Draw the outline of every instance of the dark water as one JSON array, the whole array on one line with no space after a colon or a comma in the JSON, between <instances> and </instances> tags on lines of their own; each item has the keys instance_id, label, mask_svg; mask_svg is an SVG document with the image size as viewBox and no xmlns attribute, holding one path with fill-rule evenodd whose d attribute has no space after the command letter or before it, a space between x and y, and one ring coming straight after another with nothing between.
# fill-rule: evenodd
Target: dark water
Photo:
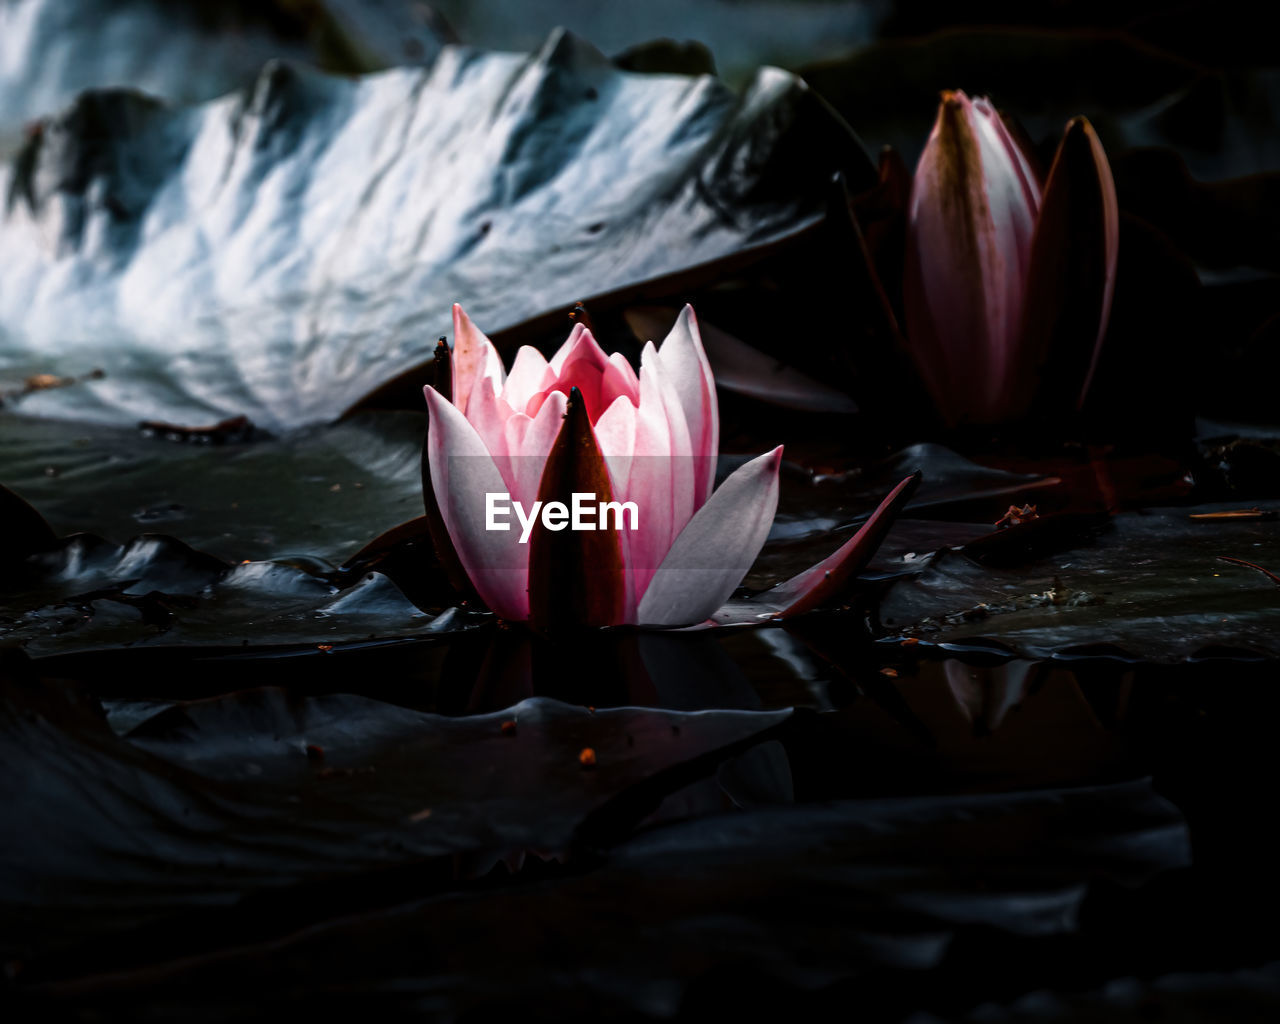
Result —
<instances>
[{"instance_id":1,"label":"dark water","mask_svg":"<svg viewBox=\"0 0 1280 1024\"><path fill-rule=\"evenodd\" d=\"M271 1014L361 1005L389 1015L454 1008L486 1014L520 1006L536 1019L748 1012L832 1011L854 1000L869 1019L900 1019L916 1011L1058 1018L1096 1012L1218 1019L1273 1004L1275 943L1263 937L1277 905L1268 810L1275 772L1270 735L1278 698L1274 665L1223 660L1164 667L1111 661L942 660L880 645L837 663L783 629L535 643L488 627L452 639L265 658L192 658L173 651L7 662L4 706L7 960L24 1008L41 1013L92 1007L110 1019ZM1224 983L1217 971L1258 968L1250 983Z\"/></svg>"},{"instance_id":2,"label":"dark water","mask_svg":"<svg viewBox=\"0 0 1280 1024\"><path fill-rule=\"evenodd\" d=\"M1280 654L1280 430L1274 426L1280 300L1275 53L1261 13L1202 3L1008 5L684 2L632 17L567 0L505 17L502 4L411 4L199 4L183 15L148 1L66 6L31 0L0 65L1 108L0 427L0 1014L5 1020L572 1019L1275 1020L1280 1013L1275 752ZM508 357L518 344L558 345L572 301L587 298L600 341L632 358L683 303L744 344L716 349L725 466L786 443L779 517L745 588L758 592L826 557L907 474L924 480L858 583L820 612L780 626L533 638L459 602L411 518L420 515L425 364L460 300ZM893 143L907 170L927 135L941 88L990 94L1048 167L1067 117L1089 116L1108 154L1121 210L1115 299L1089 400L1081 411L1042 395L1027 423L1004 431L943 432L901 347L904 188L877 150ZM641 41L653 28L715 44ZM701 77L715 65L748 96ZM1037 514L1002 530L1010 506Z\"/></svg>"}]
</instances>

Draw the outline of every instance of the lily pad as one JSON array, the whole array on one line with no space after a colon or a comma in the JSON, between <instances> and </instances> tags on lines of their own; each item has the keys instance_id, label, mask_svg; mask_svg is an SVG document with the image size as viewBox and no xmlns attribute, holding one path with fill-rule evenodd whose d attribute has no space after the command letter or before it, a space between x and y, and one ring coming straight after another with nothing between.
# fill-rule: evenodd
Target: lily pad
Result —
<instances>
[{"instance_id":1,"label":"lily pad","mask_svg":"<svg viewBox=\"0 0 1280 1024\"><path fill-rule=\"evenodd\" d=\"M1096 887L1139 883L1190 861L1185 824L1173 807L1143 782L1018 794L780 806L649 829L615 849L602 869L503 892L501 926L476 930L490 893L466 892L414 900L372 916L332 920L275 942L168 962L44 988L51 1005L104 1004L119 1012L162 995L169 1007L198 1003L226 1015L255 1005L260 986L294 992L292 1006L331 1005L335 991L362 993L389 1015L446 1007L484 1017L528 1006L528 1019L671 1018L715 1006L819 1005L833 1009L860 995L864 1005L917 1005L922 982L978 973L988 982L1020 948L1047 964L1089 917L1081 913ZM537 936L555 935L556 970L537 954ZM999 964L982 960L980 950L995 947L1005 954ZM328 980L324 993L300 982L318 976ZM597 927L604 907L614 928Z\"/></svg>"},{"instance_id":2,"label":"lily pad","mask_svg":"<svg viewBox=\"0 0 1280 1024\"><path fill-rule=\"evenodd\" d=\"M895 581L879 608L880 623L891 635L907 635L951 648L994 642L1005 650L1031 657L1101 655L1172 663L1214 650L1274 657L1280 654L1280 587L1262 571L1223 558L1241 559L1264 569L1280 566L1280 532L1273 517L1194 518L1202 514L1235 510L1221 505L1151 509L1119 515L1094 539L1022 565L981 565L962 551L940 551L913 576ZM1038 520L1007 530L1011 544L1019 531L1035 530L1052 520Z\"/></svg>"},{"instance_id":3,"label":"lily pad","mask_svg":"<svg viewBox=\"0 0 1280 1024\"><path fill-rule=\"evenodd\" d=\"M339 424L237 443L209 444L200 437L170 441L160 433L0 414L0 480L38 509L60 534L93 533L121 542L142 532L174 534L191 546L228 562L290 557L318 567L339 565L380 533L421 513L420 452L426 413L365 413Z\"/></svg>"},{"instance_id":4,"label":"lily pad","mask_svg":"<svg viewBox=\"0 0 1280 1024\"><path fill-rule=\"evenodd\" d=\"M573 856L588 815L606 816L613 827L629 830L669 792L696 779L785 723L791 712L709 712L688 714L630 709L594 713L540 698L495 714L450 720L348 695L297 699L277 690L246 691L203 702L152 707L121 739L100 715L66 695L14 685L0 699L0 791L7 821L1 851L2 949L22 956L174 915L235 906L251 894L413 864L414 888L447 884L529 856ZM584 769L579 754L587 746L595 751L595 765ZM198 946L199 930L182 932Z\"/></svg>"},{"instance_id":5,"label":"lily pad","mask_svg":"<svg viewBox=\"0 0 1280 1024\"><path fill-rule=\"evenodd\" d=\"M286 437L212 445L204 434L177 442L122 428L86 429L83 424L5 417L0 439L0 471L49 514L52 530L30 504L15 504L6 523L9 565L0 592L0 645L20 645L33 657L111 650L189 647L191 656L230 651L262 655L301 645L312 649L428 636L470 628L487 617L449 611L458 602L428 551L416 552L410 539L393 560L356 556L374 536L421 509L419 450L425 417L411 413L370 413L336 425L296 431ZM381 570L394 568L405 592Z\"/></svg>"},{"instance_id":6,"label":"lily pad","mask_svg":"<svg viewBox=\"0 0 1280 1024\"><path fill-rule=\"evenodd\" d=\"M191 426L242 415L268 431L331 420L388 381L428 362L456 300L491 334L590 297L624 290L730 258L740 261L819 222L824 212L823 186L837 169L861 181L873 173L854 135L792 74L764 68L741 95L712 78L620 72L588 44L557 31L533 57L447 46L429 68L401 68L356 79L331 77L287 63L272 63L247 92L182 110L131 92L91 92L47 125L0 177L0 244L11 257L0 281L0 376L16 383L55 367L83 383L31 392L19 400L26 414L120 424L152 418Z\"/></svg>"},{"instance_id":7,"label":"lily pad","mask_svg":"<svg viewBox=\"0 0 1280 1024\"><path fill-rule=\"evenodd\" d=\"M49 552L29 559L15 577L20 586L0 595L0 642L20 646L32 657L123 648L180 647L195 652L260 649L291 645L311 645L326 653L336 644L426 636L475 626L474 618L450 609L432 616L409 601L388 577L375 572L341 586L330 580L281 563L255 562L229 567L164 535L142 536L121 547L88 535L76 535Z\"/></svg>"},{"instance_id":8,"label":"lily pad","mask_svg":"<svg viewBox=\"0 0 1280 1024\"><path fill-rule=\"evenodd\" d=\"M1059 484L1057 478L985 467L940 444L915 444L864 467L826 471L798 462L784 462L782 494L770 537L745 584L755 590L774 585L821 561L849 538L898 482L918 471L921 481L882 543L871 564L873 573L899 573L908 568L903 559L912 562L942 547L966 543L990 532L991 525L1014 503L1036 502ZM798 446L794 458L804 460L804 450ZM733 460L722 459L722 469Z\"/></svg>"}]
</instances>

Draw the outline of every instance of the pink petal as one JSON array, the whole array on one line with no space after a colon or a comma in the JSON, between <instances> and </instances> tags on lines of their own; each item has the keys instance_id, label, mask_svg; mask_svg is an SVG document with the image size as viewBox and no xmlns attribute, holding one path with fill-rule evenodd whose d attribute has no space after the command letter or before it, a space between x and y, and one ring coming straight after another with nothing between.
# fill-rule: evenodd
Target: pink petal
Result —
<instances>
[{"instance_id":1,"label":"pink petal","mask_svg":"<svg viewBox=\"0 0 1280 1024\"><path fill-rule=\"evenodd\" d=\"M615 386L605 387L605 372L611 370L616 378L617 372L588 329L583 328L579 331L575 330L576 337L560 365L554 389L567 395L573 387L577 387L582 394L587 415L590 422L594 424L620 391Z\"/></svg>"},{"instance_id":2,"label":"pink petal","mask_svg":"<svg viewBox=\"0 0 1280 1024\"><path fill-rule=\"evenodd\" d=\"M671 429L666 408L659 391L655 373L651 368L643 369L640 377L641 401L635 409L635 440L624 500L636 500L640 511L638 529L630 539L629 563L636 595L642 595L683 524L675 526Z\"/></svg>"},{"instance_id":3,"label":"pink petal","mask_svg":"<svg viewBox=\"0 0 1280 1024\"><path fill-rule=\"evenodd\" d=\"M502 392L502 397L513 410L525 411L530 401L533 397L554 387L556 376L541 353L531 346L522 346L518 351Z\"/></svg>"},{"instance_id":4,"label":"pink petal","mask_svg":"<svg viewBox=\"0 0 1280 1024\"><path fill-rule=\"evenodd\" d=\"M640 402L636 409L636 437L626 490L627 499L636 501L641 509L639 527L630 538L629 563L636 594L642 594L675 539L695 512L695 466L683 412L677 394L665 377L654 346L648 342L642 354L642 366L639 378Z\"/></svg>"},{"instance_id":5,"label":"pink petal","mask_svg":"<svg viewBox=\"0 0 1280 1024\"><path fill-rule=\"evenodd\" d=\"M839 593L871 560L898 514L914 492L921 476L917 473L901 481L881 503L859 530L833 554L819 563L771 589L761 597L772 604L781 606L778 616L795 616L811 610Z\"/></svg>"},{"instance_id":6,"label":"pink petal","mask_svg":"<svg viewBox=\"0 0 1280 1024\"><path fill-rule=\"evenodd\" d=\"M601 414L610 407L617 398L624 397L634 404L639 403L639 391L638 378L634 370L621 354L615 353L608 357L607 364L602 371L600 380L599 403Z\"/></svg>"},{"instance_id":7,"label":"pink petal","mask_svg":"<svg viewBox=\"0 0 1280 1024\"><path fill-rule=\"evenodd\" d=\"M506 421L504 427L504 438L505 450L510 453L513 458L519 456L523 449L528 430L533 421L532 417L520 412L514 412Z\"/></svg>"},{"instance_id":8,"label":"pink petal","mask_svg":"<svg viewBox=\"0 0 1280 1024\"><path fill-rule=\"evenodd\" d=\"M550 367L558 376L567 358L576 348L580 337L586 328L583 323L579 322L574 324L567 339L554 354L549 363Z\"/></svg>"},{"instance_id":9,"label":"pink petal","mask_svg":"<svg viewBox=\"0 0 1280 1024\"><path fill-rule=\"evenodd\" d=\"M474 428L504 479L510 483L510 454L507 441L506 424L513 414L509 405L496 393L490 380L482 378L472 390L465 415L467 420Z\"/></svg>"},{"instance_id":10,"label":"pink petal","mask_svg":"<svg viewBox=\"0 0 1280 1024\"><path fill-rule=\"evenodd\" d=\"M518 434L518 447L511 447L512 486L511 495L529 507L538 497L541 478L546 459L559 433L566 412L567 396L558 392L552 392L534 417L516 414L509 423L509 442Z\"/></svg>"},{"instance_id":11,"label":"pink petal","mask_svg":"<svg viewBox=\"0 0 1280 1024\"><path fill-rule=\"evenodd\" d=\"M627 359L620 353L616 352L609 355L608 359L613 369L606 371L606 376L612 380L610 386L620 394L625 394L632 400L633 404L639 404L639 381L635 370Z\"/></svg>"},{"instance_id":12,"label":"pink petal","mask_svg":"<svg viewBox=\"0 0 1280 1024\"><path fill-rule=\"evenodd\" d=\"M537 415L548 395L557 391L568 397L569 387L560 388L558 384L565 365L571 357L575 356L579 351L586 328L582 323L576 323L565 341L556 352L548 364L556 379L546 390L534 393L526 405L525 412L531 417Z\"/></svg>"},{"instance_id":13,"label":"pink petal","mask_svg":"<svg viewBox=\"0 0 1280 1024\"><path fill-rule=\"evenodd\" d=\"M625 396L619 396L609 407L594 426L595 433L600 449L608 463L615 496L628 494L632 459L635 453L637 429L637 407Z\"/></svg>"},{"instance_id":14,"label":"pink petal","mask_svg":"<svg viewBox=\"0 0 1280 1024\"><path fill-rule=\"evenodd\" d=\"M642 535L653 492L645 494L643 473L639 489L632 486L632 469L637 463L635 456L638 410L626 396L618 396L594 426L595 436L608 468L614 499L623 502L633 500L646 511L639 517L636 530L626 529L620 532L626 575L628 621L633 620L635 607L670 542L666 526ZM642 459L640 463L654 463L653 459ZM659 541L657 534L663 535Z\"/></svg>"},{"instance_id":15,"label":"pink petal","mask_svg":"<svg viewBox=\"0 0 1280 1024\"><path fill-rule=\"evenodd\" d=\"M684 414L690 438L692 455L696 458L694 508L700 507L707 499L714 485L719 438L718 406L714 378L702 342L695 314L690 305L685 305L658 352L664 376L674 390Z\"/></svg>"},{"instance_id":16,"label":"pink petal","mask_svg":"<svg viewBox=\"0 0 1280 1024\"><path fill-rule=\"evenodd\" d=\"M814 412L828 412L847 415L858 412L857 404L845 393L818 381L706 321L698 321L698 332L713 378L713 395L720 388L780 406ZM642 339L676 318L676 310L658 306L637 306L626 309L624 317L635 336Z\"/></svg>"},{"instance_id":17,"label":"pink petal","mask_svg":"<svg viewBox=\"0 0 1280 1024\"><path fill-rule=\"evenodd\" d=\"M505 380L505 373L501 359L488 337L478 330L458 303L452 306L454 333L454 343L452 361L453 404L465 413L470 396L478 381L485 379L491 380L495 388L500 390Z\"/></svg>"},{"instance_id":18,"label":"pink petal","mask_svg":"<svg viewBox=\"0 0 1280 1024\"><path fill-rule=\"evenodd\" d=\"M754 562L769 533L778 502L778 477L783 448L778 448L741 466L716 490L679 535L643 595L637 611L637 622L644 625L677 626L700 622L711 616L732 594Z\"/></svg>"},{"instance_id":19,"label":"pink petal","mask_svg":"<svg viewBox=\"0 0 1280 1024\"><path fill-rule=\"evenodd\" d=\"M443 519L462 566L486 605L501 618L518 622L528 618L528 576L527 549L519 544L519 532L516 528L506 531L486 530L486 493L506 493L507 486L475 429L455 407L430 387L425 389L430 419L427 450L431 479Z\"/></svg>"},{"instance_id":20,"label":"pink petal","mask_svg":"<svg viewBox=\"0 0 1280 1024\"><path fill-rule=\"evenodd\" d=\"M1064 411L1083 402L1099 357L1108 322L1114 287L1119 236L1119 214L1113 178L1101 142L1085 118L1073 118L1062 137L1047 178L1033 244L1027 283L1019 360L1005 404L1022 413L1039 404L1038 413L1054 409Z\"/></svg>"},{"instance_id":21,"label":"pink petal","mask_svg":"<svg viewBox=\"0 0 1280 1024\"><path fill-rule=\"evenodd\" d=\"M1010 132L1003 118L986 97L973 100L973 110L978 115L975 119L983 149L984 167L1004 167L1007 159L1009 174L989 175L988 187L1001 187L1013 190L1016 194L1007 198L1004 204L1015 211L1028 210L1033 214L1030 223L1021 217L1013 226L1018 247L1020 264L1025 267L1030 255L1031 237L1034 230L1034 214L1039 210L1042 200L1042 190L1029 159Z\"/></svg>"},{"instance_id":22,"label":"pink petal","mask_svg":"<svg viewBox=\"0 0 1280 1024\"><path fill-rule=\"evenodd\" d=\"M641 361L642 395L646 394L643 379L647 374L653 386L648 401L660 400L666 415L670 432L670 460L672 505L672 536L679 533L700 504L696 499L700 464L694 462L695 453L688 423L675 383L651 341L643 348Z\"/></svg>"}]
</instances>

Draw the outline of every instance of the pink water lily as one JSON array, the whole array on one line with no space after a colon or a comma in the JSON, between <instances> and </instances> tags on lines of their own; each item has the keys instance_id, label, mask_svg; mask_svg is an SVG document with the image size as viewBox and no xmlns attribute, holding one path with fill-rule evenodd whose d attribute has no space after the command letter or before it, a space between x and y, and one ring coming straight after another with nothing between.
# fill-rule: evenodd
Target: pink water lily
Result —
<instances>
[{"instance_id":1,"label":"pink water lily","mask_svg":"<svg viewBox=\"0 0 1280 1024\"><path fill-rule=\"evenodd\" d=\"M1109 316L1118 252L1119 221L1115 189L1104 151L1087 119L1075 118L1068 126L1043 186L1029 158L990 101L956 92L944 92L936 121L915 172L908 209L907 261L904 290L908 342L915 362L943 418L950 423L998 423L1021 417L1049 389L1065 392L1069 403L1079 404L1090 381Z\"/></svg>"},{"instance_id":2,"label":"pink water lily","mask_svg":"<svg viewBox=\"0 0 1280 1024\"><path fill-rule=\"evenodd\" d=\"M453 564L489 608L503 620L531 622L535 627L636 625L662 627L684 626L707 621L724 605L756 559L770 531L778 501L782 447L745 462L715 488L719 425L715 386L692 308L686 305L662 345L645 344L638 375L621 354L606 355L581 322L549 362L534 348L521 348L508 375L494 346L455 304L453 353L442 343L436 355L447 372L425 391L429 412L424 489L429 515L445 535L436 539L446 564ZM900 485L858 533L825 562L772 591L766 615L803 611L829 596L868 560L914 483ZM624 527L576 532L549 527L545 518L527 531L494 528L488 495L504 494L527 510L537 502L567 502L577 492L618 503L634 502L640 515Z\"/></svg>"},{"instance_id":3,"label":"pink water lily","mask_svg":"<svg viewBox=\"0 0 1280 1024\"><path fill-rule=\"evenodd\" d=\"M781 448L747 462L713 492L719 429L714 383L691 307L685 307L662 346L645 345L638 374L621 354L606 355L581 322L549 362L534 347L521 348L508 375L491 341L455 306L451 397L426 388L430 422L427 450L431 483L445 528L467 577L485 603L501 618L542 624L569 619L585 625L638 624L668 626L699 622L715 612L741 581L765 541L776 509ZM636 502L640 512L635 528L573 535L538 528L523 545L518 529L488 529L486 494L502 491L526 508L585 489L619 503Z\"/></svg>"}]
</instances>

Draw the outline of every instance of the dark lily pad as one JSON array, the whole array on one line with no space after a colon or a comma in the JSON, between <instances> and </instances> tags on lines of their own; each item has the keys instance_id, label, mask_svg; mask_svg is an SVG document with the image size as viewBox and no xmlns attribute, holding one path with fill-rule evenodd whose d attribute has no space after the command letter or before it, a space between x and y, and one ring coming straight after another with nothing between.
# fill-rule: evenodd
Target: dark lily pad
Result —
<instances>
[{"instance_id":1,"label":"dark lily pad","mask_svg":"<svg viewBox=\"0 0 1280 1024\"><path fill-rule=\"evenodd\" d=\"M781 501L770 536L745 585L754 590L772 586L818 563L845 542L900 480L919 471L921 483L883 542L872 564L874 572L903 572L912 562L940 548L965 543L984 535L1012 503L1036 502L1059 485L1057 478L1008 471L981 465L940 444L924 443L911 446L869 466L842 469L809 465L803 446L790 453L798 462L785 461ZM721 471L734 464L735 458L722 458Z\"/></svg>"},{"instance_id":2,"label":"dark lily pad","mask_svg":"<svg viewBox=\"0 0 1280 1024\"><path fill-rule=\"evenodd\" d=\"M923 978L949 981L966 971L989 979L1008 967L980 959L984 947L1048 961L1081 926L1081 911L1095 886L1135 884L1190 860L1185 826L1178 812L1144 782L1005 795L779 806L650 829L615 849L601 870L502 892L502 926L477 931L477 916L493 893L452 893L405 903L375 916L334 920L268 946L257 945L44 988L51 1005L91 1004L119 1011L162 996L171 1008L194 1000L224 1015L254 1006L260 986L293 992L291 1005L309 1009L323 998L304 978L326 977L325 1006L340 992L361 992L389 1016L447 1007L481 1017L522 1009L531 1020L701 1017L709 1006L805 1006L826 990L822 1005L847 1007L858 992L866 1006L888 1001L917 1006ZM550 970L538 954L538 937L554 934L558 969ZM598 927L603 906L613 927Z\"/></svg>"},{"instance_id":3,"label":"dark lily pad","mask_svg":"<svg viewBox=\"0 0 1280 1024\"><path fill-rule=\"evenodd\" d=\"M441 575L430 552L404 542L392 558L356 556L375 535L420 509L419 448L425 417L411 413L369 413L334 426L297 431L284 438L218 445L187 439L175 442L125 429L7 417L0 447L0 471L51 513L52 529L32 507L7 490L6 550L11 556L0 596L0 645L22 645L33 657L127 648L187 647L200 652L270 653L286 646L322 647L429 636L471 627L485 617L447 612L459 599ZM126 542L103 539L100 533L110 533ZM387 577L393 570L404 589Z\"/></svg>"},{"instance_id":4,"label":"dark lily pad","mask_svg":"<svg viewBox=\"0 0 1280 1024\"><path fill-rule=\"evenodd\" d=\"M1280 532L1273 518L1193 518L1193 514L1228 510L1226 506L1196 506L1120 514L1096 538L1020 565L982 565L961 551L944 551L934 557L914 576L896 581L879 607L880 623L892 634L912 635L931 643L961 646L995 640L1008 650L1032 657L1099 654L1167 662L1182 660L1209 648L1232 649L1274 657L1280 652L1280 587L1262 571L1222 560L1225 555L1274 571L1280 564ZM1017 539L1017 531L1042 529L1048 521L1039 520L1008 530L1010 543Z\"/></svg>"},{"instance_id":5,"label":"dark lily pad","mask_svg":"<svg viewBox=\"0 0 1280 1024\"><path fill-rule=\"evenodd\" d=\"M33 553L51 547L56 543L57 535L39 513L21 498L5 487L0 486L0 521L4 523L3 534L0 538L0 565L8 565L26 558Z\"/></svg>"},{"instance_id":6,"label":"dark lily pad","mask_svg":"<svg viewBox=\"0 0 1280 1024\"><path fill-rule=\"evenodd\" d=\"M250 90L190 109L170 109L132 92L91 92L50 123L0 178L0 192L10 197L0 220L0 244L12 257L0 282L0 375L18 383L55 365L62 375L102 374L72 387L37 390L19 400L26 414L115 423L152 419L193 426L242 415L269 431L332 419L384 384L431 360L436 337L448 331L450 303L457 301L491 334L572 303L750 253L797 234L822 219L824 184L841 167L858 180L872 173L856 139L797 78L775 69L763 69L741 96L713 78L620 72L588 44L559 31L533 57L448 47L428 69L397 69L353 81L273 62Z\"/></svg>"},{"instance_id":7,"label":"dark lily pad","mask_svg":"<svg viewBox=\"0 0 1280 1024\"><path fill-rule=\"evenodd\" d=\"M539 698L487 716L450 720L348 695L296 699L279 690L247 691L196 703L147 706L121 739L93 709L57 692L7 685L0 706L0 803L4 808L1 949L22 956L181 914L170 940L198 947L203 940L192 915L300 884L414 865L404 884L420 892L482 874L505 860L515 869L526 856L568 858L580 853L578 844L626 833L669 792L705 775L785 722L791 712L711 712L688 714L630 709L594 712ZM587 747L595 751L595 765L584 769L578 755Z\"/></svg>"},{"instance_id":8,"label":"dark lily pad","mask_svg":"<svg viewBox=\"0 0 1280 1024\"><path fill-rule=\"evenodd\" d=\"M378 534L422 512L419 460L425 413L366 413L342 423L244 443L205 444L199 439L171 441L132 429L4 416L0 420L0 480L38 509L61 535L85 531L121 541L147 531L176 535L193 547L230 562L292 557L320 567L340 565Z\"/></svg>"},{"instance_id":9,"label":"dark lily pad","mask_svg":"<svg viewBox=\"0 0 1280 1024\"><path fill-rule=\"evenodd\" d=\"M1129 1022L1153 1016L1198 1021L1266 1019L1280 1014L1280 961L1233 971L1180 971L1151 978L1125 977L1088 991L1071 990L1058 992L1038 991L1004 1004L987 1003L962 1020L997 1024L1091 1020L1103 1024Z\"/></svg>"},{"instance_id":10,"label":"dark lily pad","mask_svg":"<svg viewBox=\"0 0 1280 1024\"><path fill-rule=\"evenodd\" d=\"M57 549L26 581L31 591L18 595L11 579L3 634L40 655L128 645L267 646L386 639L438 632L401 595L423 608L442 610L460 599L442 577L422 530L395 529L421 509L419 456L424 416L407 412L369 412L330 427L315 427L244 443L204 444L200 437L173 441L128 429L9 417L0 440L0 474L47 516L57 531L124 539L146 530L181 540L132 541L123 548L91 537ZM1012 502L1031 498L1055 481L981 466L939 446L917 445L861 472L823 473L788 463L783 500L769 543L746 584L758 590L794 575L831 554L900 478L918 469L925 473L923 486L873 562L873 573L900 573L933 549L975 540ZM929 523L918 516L956 519L968 514L985 525ZM347 599L345 590L370 571L379 575L376 585L365 583ZM151 591L175 601L155 607L137 605ZM188 561L211 555L195 578L187 576ZM233 584L224 579L230 565L249 562L236 571ZM341 617L325 611L333 601L341 601ZM727 474L739 459L726 456L721 469ZM446 624L450 631L470 621L466 617Z\"/></svg>"},{"instance_id":11,"label":"dark lily pad","mask_svg":"<svg viewBox=\"0 0 1280 1024\"><path fill-rule=\"evenodd\" d=\"M431 615L410 602L388 577L375 572L341 586L328 579L279 562L253 562L230 567L163 535L140 536L121 548L91 535L77 535L46 554L28 560L16 578L23 587L0 594L0 643L19 646L35 657L123 648L180 647L202 652L232 650L246 653L283 646L311 645L326 653L336 644L427 636L475 626L476 619L451 609Z\"/></svg>"}]
</instances>

